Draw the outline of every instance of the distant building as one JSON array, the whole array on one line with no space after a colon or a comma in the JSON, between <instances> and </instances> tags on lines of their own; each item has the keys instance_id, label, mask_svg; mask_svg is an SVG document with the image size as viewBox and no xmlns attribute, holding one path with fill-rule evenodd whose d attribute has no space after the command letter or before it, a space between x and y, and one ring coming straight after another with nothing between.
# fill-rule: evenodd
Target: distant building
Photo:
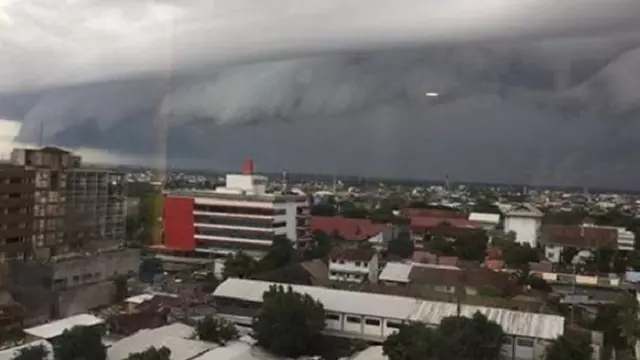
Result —
<instances>
[{"instance_id":1,"label":"distant building","mask_svg":"<svg viewBox=\"0 0 640 360\"><path fill-rule=\"evenodd\" d=\"M253 174L253 164L250 160L244 163L242 174L227 174L226 179L226 186L211 190L179 190L166 192L163 204L163 247L170 251L195 252L198 256L221 257L241 250L257 258L261 257L276 238L287 239L297 248L305 248L311 240L309 230L309 205L307 196L270 193L266 190L268 178Z\"/></svg>"},{"instance_id":2,"label":"distant building","mask_svg":"<svg viewBox=\"0 0 640 360\"><path fill-rule=\"evenodd\" d=\"M515 242L522 244L528 244L532 247L537 247L540 233L541 222L543 215L541 211L532 205L528 204L522 204L509 208L504 214L504 228L505 232L515 232Z\"/></svg>"},{"instance_id":3,"label":"distant building","mask_svg":"<svg viewBox=\"0 0 640 360\"><path fill-rule=\"evenodd\" d=\"M499 225L500 221L500 214L488 213L481 213L473 212L469 214L469 220L479 223L487 230L495 229Z\"/></svg>"},{"instance_id":4,"label":"distant building","mask_svg":"<svg viewBox=\"0 0 640 360\"><path fill-rule=\"evenodd\" d=\"M355 282L359 283L367 281L373 283L377 283L379 268L379 261L377 252L372 249L347 248L347 249L336 248L330 253L329 270L329 279L333 281Z\"/></svg>"}]
</instances>

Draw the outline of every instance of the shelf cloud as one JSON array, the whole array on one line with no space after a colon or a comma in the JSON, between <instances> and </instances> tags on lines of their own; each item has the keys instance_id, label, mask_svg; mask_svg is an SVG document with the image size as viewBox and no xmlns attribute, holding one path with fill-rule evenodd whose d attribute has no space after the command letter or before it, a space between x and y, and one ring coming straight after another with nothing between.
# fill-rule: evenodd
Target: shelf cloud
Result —
<instances>
[{"instance_id":1,"label":"shelf cloud","mask_svg":"<svg viewBox=\"0 0 640 360\"><path fill-rule=\"evenodd\" d=\"M640 110L640 88L632 75L640 72L640 4L637 0L484 0L416 0L398 1L196 0L175 1L63 0L53 5L47 0L15 1L0 0L0 117L22 120L19 141L34 142L43 127L46 140L68 146L91 147L135 154L153 154L157 118L168 120L168 148L174 163L228 168L244 155L254 155L265 168L278 170L285 165L293 171L326 171L439 178L447 174L460 178L538 183L572 183L613 184L608 174L628 174L614 185L627 186L640 177L632 168ZM441 94L436 98L424 97L428 91Z\"/></svg>"}]
</instances>

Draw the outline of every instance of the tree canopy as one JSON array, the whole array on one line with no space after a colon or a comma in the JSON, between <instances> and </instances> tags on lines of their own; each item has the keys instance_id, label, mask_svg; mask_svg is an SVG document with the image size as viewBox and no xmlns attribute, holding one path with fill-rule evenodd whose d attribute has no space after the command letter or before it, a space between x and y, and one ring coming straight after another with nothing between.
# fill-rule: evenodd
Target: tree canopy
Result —
<instances>
[{"instance_id":1,"label":"tree canopy","mask_svg":"<svg viewBox=\"0 0 640 360\"><path fill-rule=\"evenodd\" d=\"M11 360L45 360L50 352L42 345L38 345L36 346L32 346L21 348L17 353Z\"/></svg>"},{"instance_id":2,"label":"tree canopy","mask_svg":"<svg viewBox=\"0 0 640 360\"><path fill-rule=\"evenodd\" d=\"M101 340L102 335L99 329L94 327L75 327L69 330L65 330L53 343L54 352L56 360L106 360L106 349Z\"/></svg>"},{"instance_id":3,"label":"tree canopy","mask_svg":"<svg viewBox=\"0 0 640 360\"><path fill-rule=\"evenodd\" d=\"M142 352L130 354L125 360L170 360L171 350L164 346L158 349L154 347L151 347Z\"/></svg>"},{"instance_id":4,"label":"tree canopy","mask_svg":"<svg viewBox=\"0 0 640 360\"><path fill-rule=\"evenodd\" d=\"M383 344L383 350L390 360L417 360L430 359L437 360L462 359L493 360L498 359L501 352L504 335L503 329L496 323L489 320L480 313L475 313L472 318L452 316L443 319L437 329L430 329L425 324L417 323L404 326L397 332L388 337Z\"/></svg>"},{"instance_id":5,"label":"tree canopy","mask_svg":"<svg viewBox=\"0 0 640 360\"><path fill-rule=\"evenodd\" d=\"M325 315L323 305L307 294L302 295L293 291L291 287L286 288L274 285L264 293L262 307L258 317L254 322L253 327L259 344L274 353L281 356L294 357L307 354L319 341L321 332L325 326Z\"/></svg>"},{"instance_id":6,"label":"tree canopy","mask_svg":"<svg viewBox=\"0 0 640 360\"><path fill-rule=\"evenodd\" d=\"M546 360L583 360L591 358L593 350L587 337L583 336L575 336L571 337L564 334L552 342L546 350Z\"/></svg>"},{"instance_id":7,"label":"tree canopy","mask_svg":"<svg viewBox=\"0 0 640 360\"><path fill-rule=\"evenodd\" d=\"M207 316L197 323L196 328L196 332L200 340L214 342L224 345L229 341L238 338L238 332L234 324L226 320L219 318L214 318L210 316Z\"/></svg>"},{"instance_id":8,"label":"tree canopy","mask_svg":"<svg viewBox=\"0 0 640 360\"><path fill-rule=\"evenodd\" d=\"M224 263L223 274L224 278L232 277L243 278L247 278L256 271L257 265L257 261L252 257L243 252L244 251L239 251L234 254L228 256Z\"/></svg>"},{"instance_id":9,"label":"tree canopy","mask_svg":"<svg viewBox=\"0 0 640 360\"><path fill-rule=\"evenodd\" d=\"M414 251L414 244L408 232L400 232L397 237L389 242L387 250L389 254L393 254L399 256L403 258L410 258Z\"/></svg>"}]
</instances>

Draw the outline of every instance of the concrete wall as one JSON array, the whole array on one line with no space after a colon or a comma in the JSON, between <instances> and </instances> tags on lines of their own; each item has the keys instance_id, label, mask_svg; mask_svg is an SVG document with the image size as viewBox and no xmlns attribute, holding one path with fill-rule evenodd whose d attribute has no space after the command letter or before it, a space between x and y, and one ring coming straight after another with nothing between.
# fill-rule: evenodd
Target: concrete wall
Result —
<instances>
[{"instance_id":1,"label":"concrete wall","mask_svg":"<svg viewBox=\"0 0 640 360\"><path fill-rule=\"evenodd\" d=\"M138 272L140 264L140 260L139 251L134 249L126 249L117 251L107 252L86 256L79 258L60 261L52 265L53 271L53 283L60 288L65 288L87 284L100 282L124 275L132 275Z\"/></svg>"},{"instance_id":2,"label":"concrete wall","mask_svg":"<svg viewBox=\"0 0 640 360\"><path fill-rule=\"evenodd\" d=\"M116 293L116 287L113 281L99 283L86 285L65 290L59 292L57 304L59 317L66 317L83 313L90 309L109 305L114 302Z\"/></svg>"}]
</instances>

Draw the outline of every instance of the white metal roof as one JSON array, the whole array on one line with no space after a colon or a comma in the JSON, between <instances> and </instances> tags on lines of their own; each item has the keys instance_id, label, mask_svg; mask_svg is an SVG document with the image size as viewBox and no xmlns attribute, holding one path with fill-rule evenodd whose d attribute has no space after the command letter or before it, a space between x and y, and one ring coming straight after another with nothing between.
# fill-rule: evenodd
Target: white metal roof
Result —
<instances>
[{"instance_id":1,"label":"white metal roof","mask_svg":"<svg viewBox=\"0 0 640 360\"><path fill-rule=\"evenodd\" d=\"M469 214L469 220L488 223L497 224L500 222L500 216L499 214L487 213L481 213L473 212Z\"/></svg>"},{"instance_id":2,"label":"white metal roof","mask_svg":"<svg viewBox=\"0 0 640 360\"><path fill-rule=\"evenodd\" d=\"M384 355L382 346L371 346L358 353L351 358L351 360L389 360L388 356Z\"/></svg>"},{"instance_id":3,"label":"white metal roof","mask_svg":"<svg viewBox=\"0 0 640 360\"><path fill-rule=\"evenodd\" d=\"M326 310L331 311L398 319L408 319L419 308L421 301L416 299L405 297L340 290L319 287L296 285L282 284L285 288L291 286L295 292L308 294L321 302ZM262 302L263 293L268 290L270 285L275 283L253 280L232 278L225 281L216 288L213 295L217 297L226 297L255 302Z\"/></svg>"},{"instance_id":4,"label":"white metal roof","mask_svg":"<svg viewBox=\"0 0 640 360\"><path fill-rule=\"evenodd\" d=\"M107 350L107 360L122 360L127 358L130 354L144 351L150 347L154 347L159 348L164 346L171 350L171 360L188 360L216 347L217 344L200 341L187 339L185 338L193 335L194 331L193 327L178 323L173 324L154 329L148 329L142 330L130 336L120 340L111 345Z\"/></svg>"},{"instance_id":5,"label":"white metal roof","mask_svg":"<svg viewBox=\"0 0 640 360\"><path fill-rule=\"evenodd\" d=\"M477 312L484 314L490 320L500 324L506 334L551 340L556 338L564 333L564 317L555 315L533 313L496 308L467 305L461 305L461 316L470 317ZM423 301L422 306L412 319L431 324L439 324L444 317L455 316L457 311L457 305L453 303Z\"/></svg>"},{"instance_id":6,"label":"white metal roof","mask_svg":"<svg viewBox=\"0 0 640 360\"><path fill-rule=\"evenodd\" d=\"M54 358L53 350L52 346L48 341L44 340L39 340L37 341L31 342L27 344L15 347L0 351L0 360L13 360L18 353L21 349L33 347L41 345L45 347L48 352L46 358L42 360L53 360Z\"/></svg>"},{"instance_id":7,"label":"white metal roof","mask_svg":"<svg viewBox=\"0 0 640 360\"><path fill-rule=\"evenodd\" d=\"M145 302L149 301L153 299L155 295L146 293L145 294L135 295L137 296L132 296L124 300L126 301L124 302L136 304L141 304Z\"/></svg>"},{"instance_id":8,"label":"white metal roof","mask_svg":"<svg viewBox=\"0 0 640 360\"><path fill-rule=\"evenodd\" d=\"M61 335L65 330L69 330L77 326L92 326L104 323L104 320L89 314L81 314L69 317L42 325L22 330L27 334L44 339L50 339Z\"/></svg>"},{"instance_id":9,"label":"white metal roof","mask_svg":"<svg viewBox=\"0 0 640 360\"><path fill-rule=\"evenodd\" d=\"M404 283L409 283L409 275L413 266L412 264L403 263L399 262L388 262L385 266L379 276L379 280L384 281L388 281Z\"/></svg>"},{"instance_id":10,"label":"white metal roof","mask_svg":"<svg viewBox=\"0 0 640 360\"><path fill-rule=\"evenodd\" d=\"M194 360L277 360L282 358L272 355L263 350L255 346L250 342L248 342L241 340L232 341L223 346L211 350L193 359Z\"/></svg>"},{"instance_id":11,"label":"white metal roof","mask_svg":"<svg viewBox=\"0 0 640 360\"><path fill-rule=\"evenodd\" d=\"M291 285L294 291L308 294L321 302L328 311L386 318L405 319L433 324L438 324L444 317L455 315L457 307L454 303L428 301L406 297L331 289L319 287ZM563 334L564 328L564 317L555 315L540 314L486 307L463 305L461 309L463 316L470 316L479 311L502 326L505 332L512 335L524 336L545 339L554 339ZM252 280L234 278L225 280L214 292L214 296L239 299L256 302L262 302L262 294L274 283ZM281 284L286 287L290 285Z\"/></svg>"}]
</instances>

